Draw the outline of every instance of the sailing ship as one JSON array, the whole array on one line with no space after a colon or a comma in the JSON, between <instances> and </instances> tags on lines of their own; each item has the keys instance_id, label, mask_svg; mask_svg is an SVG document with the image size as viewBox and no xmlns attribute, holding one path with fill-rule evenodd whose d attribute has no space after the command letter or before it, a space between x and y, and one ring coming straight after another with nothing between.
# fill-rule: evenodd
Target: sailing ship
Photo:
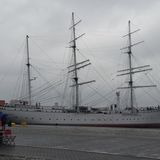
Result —
<instances>
[{"instance_id":1,"label":"sailing ship","mask_svg":"<svg viewBox=\"0 0 160 160\"><path fill-rule=\"evenodd\" d=\"M127 49L127 51L129 62L129 68L117 71L121 73L117 76L129 75L129 81L127 87L121 87L117 89L128 89L130 92L130 106L123 109L119 108L120 97L120 93L116 91L117 99L117 104L113 106L107 111L103 111L99 112L93 109L89 109L88 107L79 105L79 87L86 84L91 83L96 81L92 80L87 82L79 82L78 74L78 70L85 67L89 65L89 60L83 61L78 63L77 60L76 50L77 52L76 40L80 38L83 34L77 37L75 33L75 26L81 21L75 22L74 17L74 13L72 13L72 26L69 28L72 30L73 36L70 47L72 48L74 63L69 67L69 73L73 73L74 77L73 78L73 84L72 86L75 90L75 103L72 107L72 109L67 109L64 107L54 107L51 109L43 109L46 107L35 106L31 104L31 90L30 63L28 43L29 35L26 36L27 50L27 57L28 79L28 89L29 99L27 102L18 100L11 103L3 107L0 107L0 111L1 111L7 114L12 122L19 123L24 121L29 124L44 125L55 125L78 126L90 126L113 127L160 127L160 107L154 108L148 108L148 107L141 109L135 107L133 99L133 91L135 88L150 87L155 87L155 85L145 86L135 86L133 83L133 74L150 70L149 65L134 67L132 65L132 47L140 43L132 44L131 37L132 34L138 31L138 30L131 32L130 21L128 23L129 31L127 35L129 41L129 45L122 49Z\"/></svg>"}]
</instances>

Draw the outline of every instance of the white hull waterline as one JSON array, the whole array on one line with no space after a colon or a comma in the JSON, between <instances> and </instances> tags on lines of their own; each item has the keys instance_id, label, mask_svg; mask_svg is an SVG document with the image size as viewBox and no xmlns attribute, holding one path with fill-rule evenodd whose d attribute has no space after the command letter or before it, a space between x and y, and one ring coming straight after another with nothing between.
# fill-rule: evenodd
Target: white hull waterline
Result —
<instances>
[{"instance_id":1,"label":"white hull waterline","mask_svg":"<svg viewBox=\"0 0 160 160\"><path fill-rule=\"evenodd\" d=\"M159 108L155 109L149 111L149 110L138 111L138 112L134 114L128 113L65 113L61 112L58 110L48 111L50 110L38 111L31 109L23 109L11 108L6 107L1 110L5 113L8 114L11 121L16 123L20 123L25 122L28 124L47 125L56 125L87 126L94 126L115 127L142 127L153 128L160 127L160 110Z\"/></svg>"}]
</instances>

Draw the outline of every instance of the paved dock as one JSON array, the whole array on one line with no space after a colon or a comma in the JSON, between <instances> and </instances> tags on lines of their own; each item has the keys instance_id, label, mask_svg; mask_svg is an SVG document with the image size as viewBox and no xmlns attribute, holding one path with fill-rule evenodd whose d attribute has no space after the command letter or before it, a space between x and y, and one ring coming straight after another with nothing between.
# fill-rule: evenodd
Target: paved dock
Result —
<instances>
[{"instance_id":1,"label":"paved dock","mask_svg":"<svg viewBox=\"0 0 160 160\"><path fill-rule=\"evenodd\" d=\"M3 147L0 154L0 160L2 159L5 160L39 160L148 160L154 160L154 158L140 157L133 156L129 155L125 155L113 154L90 152L77 150L63 149L37 147L21 146L18 146L14 147Z\"/></svg>"},{"instance_id":2,"label":"paved dock","mask_svg":"<svg viewBox=\"0 0 160 160\"><path fill-rule=\"evenodd\" d=\"M131 160L145 160L149 159L152 160L160 159L160 129L133 129L111 128L98 128L90 127L92 128L84 127L64 127L42 126L35 126L21 127L20 126L13 128L14 135L16 133L16 144L14 147L6 146L0 146L0 159L6 160L11 159L18 160L22 159L33 160L52 160L50 159L59 160L96 160Z\"/></svg>"}]
</instances>

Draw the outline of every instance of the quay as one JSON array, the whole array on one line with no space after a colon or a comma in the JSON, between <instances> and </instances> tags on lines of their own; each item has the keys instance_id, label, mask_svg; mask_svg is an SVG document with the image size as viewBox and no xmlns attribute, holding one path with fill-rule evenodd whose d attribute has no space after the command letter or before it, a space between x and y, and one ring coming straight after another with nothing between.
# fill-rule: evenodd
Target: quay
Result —
<instances>
[{"instance_id":1,"label":"quay","mask_svg":"<svg viewBox=\"0 0 160 160\"><path fill-rule=\"evenodd\" d=\"M15 146L0 146L0 160L6 160L10 159L19 160L54 160L92 160L155 160L160 159L160 129L140 129L130 128L132 129L124 128L107 128L85 127L73 127L51 126L36 126L31 126L25 126L27 127L17 126L11 129L16 136Z\"/></svg>"},{"instance_id":2,"label":"quay","mask_svg":"<svg viewBox=\"0 0 160 160\"><path fill-rule=\"evenodd\" d=\"M77 150L63 149L53 148L49 148L25 146L17 146L13 148L9 147L3 147L0 154L0 160L23 160L155 160L154 158L140 157L128 155L111 154L107 153L100 153L92 152ZM10 153L9 154L7 153L6 152L6 151Z\"/></svg>"}]
</instances>

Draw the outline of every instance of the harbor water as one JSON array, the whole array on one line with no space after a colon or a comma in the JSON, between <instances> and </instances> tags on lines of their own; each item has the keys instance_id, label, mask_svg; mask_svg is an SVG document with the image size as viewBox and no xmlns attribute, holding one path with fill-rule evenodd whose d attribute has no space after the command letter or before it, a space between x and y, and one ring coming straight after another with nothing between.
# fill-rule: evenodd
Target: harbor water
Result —
<instances>
[{"instance_id":1,"label":"harbor water","mask_svg":"<svg viewBox=\"0 0 160 160\"><path fill-rule=\"evenodd\" d=\"M7 159L36 159L53 160L51 159L60 160L86 160L90 159L95 160L103 159L122 160L131 160L160 159L160 129L155 129L117 128L90 127L78 127L56 126L40 126L32 125L30 126L16 126L12 128L13 134L16 135L15 146L0 146L0 160L2 159L6 160Z\"/></svg>"}]
</instances>

